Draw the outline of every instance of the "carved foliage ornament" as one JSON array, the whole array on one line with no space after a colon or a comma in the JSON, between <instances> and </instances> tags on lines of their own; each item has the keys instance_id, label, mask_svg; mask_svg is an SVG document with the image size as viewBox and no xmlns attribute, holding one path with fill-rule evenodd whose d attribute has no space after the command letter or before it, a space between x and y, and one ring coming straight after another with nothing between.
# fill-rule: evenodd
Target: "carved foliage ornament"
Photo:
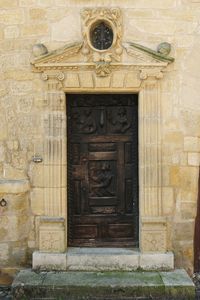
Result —
<instances>
[{"instance_id":1,"label":"carved foliage ornament","mask_svg":"<svg viewBox=\"0 0 200 300\"><path fill-rule=\"evenodd\" d=\"M96 63L96 72L98 76L106 76L110 74L110 63L113 61L120 61L123 49L121 45L122 27L122 18L120 9L116 8L111 9L101 8L97 8L93 9L84 9L81 14L83 23L83 37L84 41L82 49L82 53L86 56L87 60Z\"/></svg>"}]
</instances>

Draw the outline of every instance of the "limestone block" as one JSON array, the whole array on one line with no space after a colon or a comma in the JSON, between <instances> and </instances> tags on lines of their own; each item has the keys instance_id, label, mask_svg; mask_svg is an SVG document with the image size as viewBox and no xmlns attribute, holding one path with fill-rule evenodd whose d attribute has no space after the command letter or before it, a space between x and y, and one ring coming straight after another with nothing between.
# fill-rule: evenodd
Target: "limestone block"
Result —
<instances>
[{"instance_id":1,"label":"limestone block","mask_svg":"<svg viewBox=\"0 0 200 300\"><path fill-rule=\"evenodd\" d=\"M92 75L92 72L87 72L87 74L83 73L79 73L80 86L81 85L83 87L90 88L88 87L92 88L94 87L94 83Z\"/></svg>"},{"instance_id":2,"label":"limestone block","mask_svg":"<svg viewBox=\"0 0 200 300\"><path fill-rule=\"evenodd\" d=\"M66 1L64 0L55 0L55 5L58 6L65 6L66 8Z\"/></svg>"},{"instance_id":3,"label":"limestone block","mask_svg":"<svg viewBox=\"0 0 200 300\"><path fill-rule=\"evenodd\" d=\"M134 19L130 20L130 25L131 29L133 28L137 28L137 31L138 29L140 33L144 32L144 33L148 32L150 34L155 34L156 31L156 34L165 35L173 35L176 31L176 23L170 20L167 20L164 22L160 20L151 20L151 22L150 22L147 20L140 18L142 19Z\"/></svg>"},{"instance_id":4,"label":"limestone block","mask_svg":"<svg viewBox=\"0 0 200 300\"><path fill-rule=\"evenodd\" d=\"M19 27L17 26L9 26L5 27L4 31L4 35L6 39L11 39L18 38L20 33Z\"/></svg>"},{"instance_id":5,"label":"limestone block","mask_svg":"<svg viewBox=\"0 0 200 300\"><path fill-rule=\"evenodd\" d=\"M111 77L109 76L105 77L95 77L95 87L98 88L106 88L110 87L111 79Z\"/></svg>"},{"instance_id":6,"label":"limestone block","mask_svg":"<svg viewBox=\"0 0 200 300\"><path fill-rule=\"evenodd\" d=\"M6 155L5 150L5 148L3 144L0 144L0 162L4 162L5 160Z\"/></svg>"},{"instance_id":7,"label":"limestone block","mask_svg":"<svg viewBox=\"0 0 200 300\"><path fill-rule=\"evenodd\" d=\"M193 191L193 192L197 190L197 186L198 178L199 171L197 167L181 167L180 170L180 188L183 190Z\"/></svg>"},{"instance_id":8,"label":"limestone block","mask_svg":"<svg viewBox=\"0 0 200 300\"><path fill-rule=\"evenodd\" d=\"M68 15L68 10L65 6L65 8L56 7L54 6L52 10L52 8L48 8L47 11L47 19L51 22L57 22L59 21L66 16L67 13Z\"/></svg>"},{"instance_id":9,"label":"limestone block","mask_svg":"<svg viewBox=\"0 0 200 300\"><path fill-rule=\"evenodd\" d=\"M0 23L2 23L8 25L20 24L24 23L24 13L22 9L3 10L3 8L0 12Z\"/></svg>"},{"instance_id":10,"label":"limestone block","mask_svg":"<svg viewBox=\"0 0 200 300\"><path fill-rule=\"evenodd\" d=\"M7 129L8 131L6 122L6 117L4 112L1 112L0 115L1 122L0 123L0 140L5 140L7 137L8 132L7 133Z\"/></svg>"},{"instance_id":11,"label":"limestone block","mask_svg":"<svg viewBox=\"0 0 200 300\"><path fill-rule=\"evenodd\" d=\"M29 230L29 221L27 216L25 215L21 215L17 216L13 215L3 215L5 216L1 216L0 223L0 240L3 241L11 241L13 242L22 240L26 238L27 238Z\"/></svg>"},{"instance_id":12,"label":"limestone block","mask_svg":"<svg viewBox=\"0 0 200 300\"><path fill-rule=\"evenodd\" d=\"M192 239L194 234L194 221L188 220L187 222L186 220L181 222L176 223L175 222L173 227L174 229L174 234L175 240L180 241L188 241Z\"/></svg>"},{"instance_id":13,"label":"limestone block","mask_svg":"<svg viewBox=\"0 0 200 300\"><path fill-rule=\"evenodd\" d=\"M180 203L180 207L181 215L182 219L195 219L197 212L197 207L196 203L192 202L182 202Z\"/></svg>"},{"instance_id":14,"label":"limestone block","mask_svg":"<svg viewBox=\"0 0 200 300\"><path fill-rule=\"evenodd\" d=\"M66 270L67 266L67 258L66 253L48 253L36 251L33 253L32 264L32 268L35 270L39 269L40 270Z\"/></svg>"},{"instance_id":15,"label":"limestone block","mask_svg":"<svg viewBox=\"0 0 200 300\"><path fill-rule=\"evenodd\" d=\"M155 13L153 9L142 9L136 8L138 9L130 9L132 8L129 9L125 11L126 15L126 18L131 18L129 19L136 18L151 18L155 16Z\"/></svg>"},{"instance_id":16,"label":"limestone block","mask_svg":"<svg viewBox=\"0 0 200 300\"><path fill-rule=\"evenodd\" d=\"M35 20L44 20L44 19L46 15L46 10L41 8L31 8L29 11L30 19Z\"/></svg>"},{"instance_id":17,"label":"limestone block","mask_svg":"<svg viewBox=\"0 0 200 300\"><path fill-rule=\"evenodd\" d=\"M1 8L11 8L19 6L18 5L18 1L16 0L1 0L1 4L0 2L1 6Z\"/></svg>"},{"instance_id":18,"label":"limestone block","mask_svg":"<svg viewBox=\"0 0 200 300\"><path fill-rule=\"evenodd\" d=\"M78 10L77 11L68 9L68 14L66 14L66 16L60 20L56 22L52 23L52 34L51 36L52 40L57 41L70 42L77 41L82 39L81 30L80 18L80 14ZM69 30L65 30L66 27ZM76 22L73 21L76 20ZM40 1L43 2L42 0Z\"/></svg>"},{"instance_id":19,"label":"limestone block","mask_svg":"<svg viewBox=\"0 0 200 300\"><path fill-rule=\"evenodd\" d=\"M33 72L32 74L29 70L25 69L23 70L9 70L4 72L5 79L20 81L24 81L31 80L34 78Z\"/></svg>"},{"instance_id":20,"label":"limestone block","mask_svg":"<svg viewBox=\"0 0 200 300\"><path fill-rule=\"evenodd\" d=\"M37 0L19 0L19 6L25 7L23 6L27 7L26 6L28 7L31 6L36 5Z\"/></svg>"},{"instance_id":21,"label":"limestone block","mask_svg":"<svg viewBox=\"0 0 200 300\"><path fill-rule=\"evenodd\" d=\"M168 165L164 165L163 163L162 170L162 186L169 186L170 174L170 167Z\"/></svg>"},{"instance_id":22,"label":"limestone block","mask_svg":"<svg viewBox=\"0 0 200 300\"><path fill-rule=\"evenodd\" d=\"M112 75L112 82L111 84L113 88L121 88L125 85L124 84L125 73L121 72L114 72Z\"/></svg>"},{"instance_id":23,"label":"limestone block","mask_svg":"<svg viewBox=\"0 0 200 300\"><path fill-rule=\"evenodd\" d=\"M167 247L167 238L166 234L167 234L166 222L164 220L163 222L159 222L159 218L155 219L155 221L151 220L151 219L143 221L141 237L141 249L143 253L148 252L158 252L162 253L166 251Z\"/></svg>"},{"instance_id":24,"label":"limestone block","mask_svg":"<svg viewBox=\"0 0 200 300\"><path fill-rule=\"evenodd\" d=\"M69 88L80 87L80 84L78 74L74 73L69 73L68 75L67 73L66 79L64 81L65 86Z\"/></svg>"},{"instance_id":25,"label":"limestone block","mask_svg":"<svg viewBox=\"0 0 200 300\"><path fill-rule=\"evenodd\" d=\"M28 180L15 180L7 179L9 180L3 179L1 179L0 182L0 193L12 194L23 193L24 193L30 190L30 184Z\"/></svg>"},{"instance_id":26,"label":"limestone block","mask_svg":"<svg viewBox=\"0 0 200 300\"><path fill-rule=\"evenodd\" d=\"M27 174L26 174L25 170L20 170L11 166L7 164L5 165L4 166L4 177L5 179L14 180L19 180L23 179L22 180L27 178Z\"/></svg>"},{"instance_id":27,"label":"limestone block","mask_svg":"<svg viewBox=\"0 0 200 300\"><path fill-rule=\"evenodd\" d=\"M39 228L39 250L43 252L64 252L65 250L65 236L64 219L62 218L53 218L48 217L50 218L41 218Z\"/></svg>"},{"instance_id":28,"label":"limestone block","mask_svg":"<svg viewBox=\"0 0 200 300\"><path fill-rule=\"evenodd\" d=\"M7 264L9 259L9 247L7 243L0 243L0 265L2 266Z\"/></svg>"},{"instance_id":29,"label":"limestone block","mask_svg":"<svg viewBox=\"0 0 200 300\"><path fill-rule=\"evenodd\" d=\"M178 166L171 166L170 169L170 185L173 186L179 186L180 184L180 167Z\"/></svg>"},{"instance_id":30,"label":"limestone block","mask_svg":"<svg viewBox=\"0 0 200 300\"><path fill-rule=\"evenodd\" d=\"M139 267L140 253L136 251L129 249L125 249L117 248L119 249L111 248L69 248L67 252L67 270L74 271L112 271L116 270L131 271L135 270Z\"/></svg>"},{"instance_id":31,"label":"limestone block","mask_svg":"<svg viewBox=\"0 0 200 300\"><path fill-rule=\"evenodd\" d=\"M10 86L11 93L18 96L22 94L31 92L33 89L33 85L32 81L12 81L12 84ZM17 59L17 57L14 58Z\"/></svg>"},{"instance_id":32,"label":"limestone block","mask_svg":"<svg viewBox=\"0 0 200 300\"><path fill-rule=\"evenodd\" d=\"M199 136L200 120L200 115L198 111L197 110L193 111L189 110L190 111L186 110L181 113L181 115L183 122L183 129L186 136L192 136L194 135L195 137Z\"/></svg>"},{"instance_id":33,"label":"limestone block","mask_svg":"<svg viewBox=\"0 0 200 300\"><path fill-rule=\"evenodd\" d=\"M45 1L41 0L39 0L37 1L39 6L49 7L53 6L53 1L51 0L43 0Z\"/></svg>"},{"instance_id":34,"label":"limestone block","mask_svg":"<svg viewBox=\"0 0 200 300\"><path fill-rule=\"evenodd\" d=\"M130 72L126 74L125 77L124 83L124 87L129 88L136 88L140 86L141 82L141 80L139 78L139 74L138 74L134 72Z\"/></svg>"},{"instance_id":35,"label":"limestone block","mask_svg":"<svg viewBox=\"0 0 200 300\"><path fill-rule=\"evenodd\" d=\"M173 249L175 256L175 263L177 267L182 268L184 267L187 271L188 273L192 275L193 273L193 263L194 259L193 255L194 251L193 246L193 240L190 240L178 241L174 239L174 251Z\"/></svg>"},{"instance_id":36,"label":"limestone block","mask_svg":"<svg viewBox=\"0 0 200 300\"><path fill-rule=\"evenodd\" d=\"M66 187L66 168L61 166L55 165L53 167L50 165L36 164L32 166L31 173L31 182L34 187L49 187L53 188L60 187Z\"/></svg>"},{"instance_id":37,"label":"limestone block","mask_svg":"<svg viewBox=\"0 0 200 300\"><path fill-rule=\"evenodd\" d=\"M44 215L44 190L41 188L33 188L31 192L31 209L33 214L36 215Z\"/></svg>"},{"instance_id":38,"label":"limestone block","mask_svg":"<svg viewBox=\"0 0 200 300\"><path fill-rule=\"evenodd\" d=\"M183 134L181 132L171 131L173 132L168 132L168 133L164 135L164 138L165 144L173 145L173 150L178 149L183 149ZM167 124L167 128L170 129L174 129L178 127L178 121L176 120L174 120L169 123L171 124Z\"/></svg>"},{"instance_id":39,"label":"limestone block","mask_svg":"<svg viewBox=\"0 0 200 300\"><path fill-rule=\"evenodd\" d=\"M163 207L163 211L164 215L169 215L169 216L173 213L175 204L174 195L174 193L173 188L169 187L163 187L162 190L162 197Z\"/></svg>"},{"instance_id":40,"label":"limestone block","mask_svg":"<svg viewBox=\"0 0 200 300\"><path fill-rule=\"evenodd\" d=\"M22 245L18 245L11 248L11 256L10 260L12 261L12 264L17 265L22 265L26 263L27 257L27 250L26 245L25 247L22 243Z\"/></svg>"},{"instance_id":41,"label":"limestone block","mask_svg":"<svg viewBox=\"0 0 200 300\"><path fill-rule=\"evenodd\" d=\"M198 153L188 153L188 165L191 166L195 166L199 167L200 161L200 154Z\"/></svg>"},{"instance_id":42,"label":"limestone block","mask_svg":"<svg viewBox=\"0 0 200 300\"><path fill-rule=\"evenodd\" d=\"M158 270L156 269L170 270L174 269L174 256L172 252L169 252L165 253L160 253L152 254L148 253L142 254L141 252L140 259L140 268L144 269L145 270Z\"/></svg>"},{"instance_id":43,"label":"limestone block","mask_svg":"<svg viewBox=\"0 0 200 300\"><path fill-rule=\"evenodd\" d=\"M16 195L10 194L12 195L7 195L5 198L8 203L8 211L10 214L17 215L24 215L28 213L29 211L29 197L27 193L21 193Z\"/></svg>"},{"instance_id":44,"label":"limestone block","mask_svg":"<svg viewBox=\"0 0 200 300\"><path fill-rule=\"evenodd\" d=\"M155 0L152 2L151 3L147 0L141 0L141 1L137 3L137 1L134 6L134 7L145 8L152 8L150 9L154 8L158 9L159 8L164 9L171 8L175 7L175 2L173 0L169 0L165 1L165 4L164 2L162 6L162 4L159 0Z\"/></svg>"},{"instance_id":45,"label":"limestone block","mask_svg":"<svg viewBox=\"0 0 200 300\"><path fill-rule=\"evenodd\" d=\"M181 189L177 195L177 200L178 198L180 202L192 202L196 204L197 198L197 194L196 190L194 191L183 190Z\"/></svg>"},{"instance_id":46,"label":"limestone block","mask_svg":"<svg viewBox=\"0 0 200 300\"><path fill-rule=\"evenodd\" d=\"M25 36L32 36L47 35L49 30L48 24L44 23L38 23L40 24L36 23L38 24L33 24L29 25L27 24L22 27L22 35Z\"/></svg>"},{"instance_id":47,"label":"limestone block","mask_svg":"<svg viewBox=\"0 0 200 300\"><path fill-rule=\"evenodd\" d=\"M199 152L200 150L200 139L197 137L184 137L184 151L197 152Z\"/></svg>"}]
</instances>

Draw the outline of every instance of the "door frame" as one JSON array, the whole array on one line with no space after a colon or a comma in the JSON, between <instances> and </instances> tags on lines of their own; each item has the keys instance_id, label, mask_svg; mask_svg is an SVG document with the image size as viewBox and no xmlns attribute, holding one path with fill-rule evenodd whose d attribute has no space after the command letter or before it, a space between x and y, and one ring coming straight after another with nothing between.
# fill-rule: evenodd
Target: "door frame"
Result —
<instances>
[{"instance_id":1,"label":"door frame","mask_svg":"<svg viewBox=\"0 0 200 300\"><path fill-rule=\"evenodd\" d=\"M94 73L86 68L87 76L83 71L84 68L61 72L62 66L59 67L59 71L50 69L43 71L42 77L46 84L45 88L44 111L42 115L44 126L43 146L44 150L43 157L43 165L38 166L40 173L45 164L45 171L50 174L49 182L52 183L55 176L55 166L56 164L59 174L56 185L57 190L48 185L48 188L44 183L44 213L36 218L36 222L37 246L40 251L55 252L62 252L67 250L67 211L66 207L67 201L67 180L66 176L67 154L66 120L66 94L75 93L79 94L92 93L123 93L139 93L138 125L139 129L139 248L141 252L166 253L168 248L167 237L167 219L163 212L162 177L162 133L161 92L159 80L162 77L160 69L164 67L165 63L162 66L150 68L149 64L141 72L141 68L129 69L129 66L121 64L117 70L113 70L112 76L108 77L95 77L94 81L90 81L90 87L87 86L88 82L84 79L92 78ZM49 152L54 146L55 142L59 143L56 154ZM52 133L58 128L59 134L55 138Z\"/></svg>"},{"instance_id":2,"label":"door frame","mask_svg":"<svg viewBox=\"0 0 200 300\"><path fill-rule=\"evenodd\" d=\"M133 221L134 227L136 227L136 231L134 244L136 244L135 248L138 248L139 242L139 191L139 122L138 118L139 114L139 94L137 93L98 93L94 92L96 93L71 93L66 94L66 108L68 108L67 97L67 95L71 95L71 94L79 96L78 95L98 94L102 95L104 94L109 95L107 94L114 95L112 94L123 95L137 95L137 183L138 187L137 196L137 212L136 216L133 216L137 219ZM72 216L70 217L71 210L70 205L71 205L70 201L72 201L70 193L70 181L69 179L70 175L70 171L71 165L67 163L67 179L68 183L67 192L68 196L67 197L68 201L67 202L67 243L68 245L71 233L71 227L70 223L72 222ZM69 161L68 155L69 151L69 144L67 144L67 162ZM70 121L71 117L70 116L70 120L68 119L69 115L67 110L66 109L67 119L68 121L67 126ZM115 245L111 246L110 244L110 247L116 247ZM68 128L67 130L67 136L68 134ZM133 245L129 247L133 248ZM81 246L76 246L79 247L83 247ZM69 140L67 137L67 141ZM104 246L100 246L98 247L102 247ZM122 247L124 246L119 246Z\"/></svg>"}]
</instances>

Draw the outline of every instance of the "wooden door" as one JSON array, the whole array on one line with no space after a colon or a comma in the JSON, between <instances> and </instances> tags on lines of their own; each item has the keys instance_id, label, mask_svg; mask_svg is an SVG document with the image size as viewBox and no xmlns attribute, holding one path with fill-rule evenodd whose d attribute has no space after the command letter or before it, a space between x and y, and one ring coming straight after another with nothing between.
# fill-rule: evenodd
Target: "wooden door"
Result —
<instances>
[{"instance_id":1,"label":"wooden door","mask_svg":"<svg viewBox=\"0 0 200 300\"><path fill-rule=\"evenodd\" d=\"M138 106L137 95L107 95L103 94L91 95L74 95L67 95L68 109L68 195L69 202L68 213L69 227L68 236L68 244L71 246L94 246L98 247L109 246L119 247L122 246L138 246Z\"/></svg>"}]
</instances>

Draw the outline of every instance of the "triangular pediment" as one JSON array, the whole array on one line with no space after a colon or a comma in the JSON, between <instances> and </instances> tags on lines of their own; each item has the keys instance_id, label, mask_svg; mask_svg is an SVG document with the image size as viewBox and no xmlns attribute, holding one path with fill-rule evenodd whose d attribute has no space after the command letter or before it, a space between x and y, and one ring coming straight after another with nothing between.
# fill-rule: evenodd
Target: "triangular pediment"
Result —
<instances>
[{"instance_id":1,"label":"triangular pediment","mask_svg":"<svg viewBox=\"0 0 200 300\"><path fill-rule=\"evenodd\" d=\"M46 65L44 64L52 65L58 63L67 63L72 57L76 57L79 52L81 48L83 43L81 42L78 42L74 43L66 44L65 46L47 53L36 58L31 62L36 67L41 64Z\"/></svg>"},{"instance_id":2,"label":"triangular pediment","mask_svg":"<svg viewBox=\"0 0 200 300\"><path fill-rule=\"evenodd\" d=\"M77 42L72 44L68 44L63 47L53 51L47 53L36 58L32 61L32 65L36 68L34 70L43 71L46 69L56 69L54 68L63 69L91 67L94 66L94 68L102 67L102 64L106 65L110 65L114 67L126 65L134 66L150 66L150 65L163 67L167 65L174 60L172 57L162 55L155 51L141 45L131 42L122 44L123 48L121 55L114 55L109 48L107 51L95 51L95 48L88 53L84 53L83 42Z\"/></svg>"},{"instance_id":3,"label":"triangular pediment","mask_svg":"<svg viewBox=\"0 0 200 300\"><path fill-rule=\"evenodd\" d=\"M147 64L154 63L159 63L157 64L164 62L168 64L174 61L174 58L173 58L169 56L163 55L149 48L142 46L142 45L131 42L127 42L129 43L124 43L123 45L129 57L130 61L135 61L135 63Z\"/></svg>"}]
</instances>

